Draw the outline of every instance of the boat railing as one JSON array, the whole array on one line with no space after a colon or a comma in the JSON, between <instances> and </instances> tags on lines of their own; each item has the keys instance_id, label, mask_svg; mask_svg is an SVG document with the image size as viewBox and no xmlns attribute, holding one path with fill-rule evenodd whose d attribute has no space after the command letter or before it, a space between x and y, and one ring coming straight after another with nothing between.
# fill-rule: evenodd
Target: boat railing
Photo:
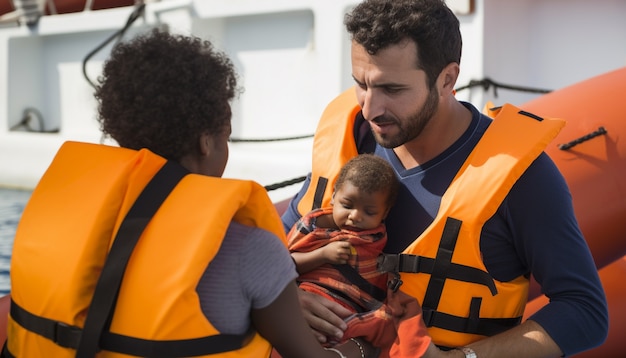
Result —
<instances>
[{"instance_id":1,"label":"boat railing","mask_svg":"<svg viewBox=\"0 0 626 358\"><path fill-rule=\"evenodd\" d=\"M76 12L106 9L117 7L130 6L146 2L154 2L159 0L0 0L0 24L5 25L9 24L35 26L42 16L46 16Z\"/></svg>"}]
</instances>

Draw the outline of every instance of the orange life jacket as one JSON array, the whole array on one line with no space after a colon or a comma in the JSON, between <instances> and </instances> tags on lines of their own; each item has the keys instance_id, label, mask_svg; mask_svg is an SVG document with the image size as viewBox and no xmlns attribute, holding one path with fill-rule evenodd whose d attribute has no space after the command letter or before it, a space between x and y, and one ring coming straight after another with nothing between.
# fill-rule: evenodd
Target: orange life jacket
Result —
<instances>
[{"instance_id":1,"label":"orange life jacket","mask_svg":"<svg viewBox=\"0 0 626 358\"><path fill-rule=\"evenodd\" d=\"M403 291L417 298L424 308L424 318L434 342L439 345L453 347L465 345L484 337L496 334L520 322L528 296L528 278L522 276L507 282L497 281L490 276L483 263L479 244L482 227L487 220L492 217L514 184L529 166L558 133L565 123L561 120L540 118L505 104L457 174L442 197L438 213L433 222L401 255L402 264L400 268Z\"/></svg>"},{"instance_id":2,"label":"orange life jacket","mask_svg":"<svg viewBox=\"0 0 626 358\"><path fill-rule=\"evenodd\" d=\"M458 347L500 332L520 323L528 293L528 278L520 277L508 282L500 282L491 277L483 264L479 245L482 226L496 211L514 184L565 124L563 120L542 118L520 110L509 104L492 113L495 118L442 197L438 215L427 229L400 255L385 255L380 267L393 271L399 271L403 291L418 299L424 311L424 319L434 343L441 346ZM356 153L353 125L359 109L352 88L342 94L330 104L322 117L315 137L311 184L297 207L301 213L317 205L326 206L332 194L332 188L340 167Z\"/></svg>"},{"instance_id":3,"label":"orange life jacket","mask_svg":"<svg viewBox=\"0 0 626 358\"><path fill-rule=\"evenodd\" d=\"M341 167L349 160L358 155L355 139L353 134L354 120L360 109L356 101L356 95L353 88L344 92L331 102L324 111L315 132L313 146L312 176L309 188L297 206L301 217L312 210L330 206L331 199L334 185Z\"/></svg>"},{"instance_id":4,"label":"orange life jacket","mask_svg":"<svg viewBox=\"0 0 626 358\"><path fill-rule=\"evenodd\" d=\"M92 144L69 142L64 144L34 191L24 211L15 236L11 269L12 310L20 308L18 320L12 312L9 320L7 349L11 354L18 357L73 357L104 264L116 233L133 204L150 181L167 161L147 150L138 151ZM183 177L166 198L147 225L133 250L124 273L109 330L102 335L100 357L118 357L132 355L167 356L167 348L178 352L171 356L193 355L182 353L194 342L221 336L202 312L196 287L203 273L217 252L231 221L268 230L285 241L284 233L277 213L263 188L252 181L231 180L190 174ZM236 336L238 348L210 357L269 357L271 348L268 342L253 332L247 337ZM52 324L52 332L36 333L22 326L25 315L27 321L40 319ZM119 344L129 339L130 354ZM144 348L153 353L141 353Z\"/></svg>"}]
</instances>

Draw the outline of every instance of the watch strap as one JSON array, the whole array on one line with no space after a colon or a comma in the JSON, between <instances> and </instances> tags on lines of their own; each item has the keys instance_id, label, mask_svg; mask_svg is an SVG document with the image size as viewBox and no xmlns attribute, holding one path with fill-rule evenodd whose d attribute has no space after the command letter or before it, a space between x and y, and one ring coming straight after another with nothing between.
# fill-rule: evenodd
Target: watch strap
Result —
<instances>
[{"instance_id":1,"label":"watch strap","mask_svg":"<svg viewBox=\"0 0 626 358\"><path fill-rule=\"evenodd\" d=\"M477 358L477 356L474 350L468 347L460 347L455 349L462 351L465 355L465 358Z\"/></svg>"}]
</instances>

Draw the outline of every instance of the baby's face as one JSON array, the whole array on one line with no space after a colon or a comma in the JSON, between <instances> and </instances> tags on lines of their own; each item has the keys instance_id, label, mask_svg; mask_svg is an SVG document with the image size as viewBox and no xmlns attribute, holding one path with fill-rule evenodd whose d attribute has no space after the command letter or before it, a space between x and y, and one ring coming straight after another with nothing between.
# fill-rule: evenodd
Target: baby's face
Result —
<instances>
[{"instance_id":1,"label":"baby's face","mask_svg":"<svg viewBox=\"0 0 626 358\"><path fill-rule=\"evenodd\" d=\"M362 191L349 182L345 182L334 194L333 203L333 219L339 228L357 231L372 229L379 226L388 213L387 202L387 193L382 191L370 193Z\"/></svg>"}]
</instances>

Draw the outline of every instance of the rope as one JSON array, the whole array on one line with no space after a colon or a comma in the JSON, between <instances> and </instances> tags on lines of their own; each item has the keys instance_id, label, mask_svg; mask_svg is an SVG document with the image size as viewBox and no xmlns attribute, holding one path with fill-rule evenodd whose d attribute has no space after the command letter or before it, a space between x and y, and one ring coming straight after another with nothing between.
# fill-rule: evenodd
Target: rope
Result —
<instances>
[{"instance_id":1,"label":"rope","mask_svg":"<svg viewBox=\"0 0 626 358\"><path fill-rule=\"evenodd\" d=\"M229 142L237 143L248 142L268 142L283 141L296 140L308 138L311 138L315 135L311 134L310 135L306 135L290 137L275 138L259 139L253 139L229 138Z\"/></svg>"},{"instance_id":2,"label":"rope","mask_svg":"<svg viewBox=\"0 0 626 358\"><path fill-rule=\"evenodd\" d=\"M274 184L265 186L266 191L270 191L288 186L302 182L306 179L306 176L301 176L303 177L299 177L281 182Z\"/></svg>"},{"instance_id":3,"label":"rope","mask_svg":"<svg viewBox=\"0 0 626 358\"><path fill-rule=\"evenodd\" d=\"M574 140L567 143L558 145L559 150L567 150L575 146L600 135L604 135L608 133L604 127L599 127L598 130L597 130L579 138Z\"/></svg>"},{"instance_id":4,"label":"rope","mask_svg":"<svg viewBox=\"0 0 626 358\"><path fill-rule=\"evenodd\" d=\"M509 85L496 82L488 78L481 80L472 80L466 85L456 89L457 92L475 87L482 87L485 92L493 87L494 95L497 98L497 89L502 88L516 91L548 94L551 90ZM134 21L142 15L145 5L143 2L139 2L127 21L126 25L112 35L104 42L88 54L83 61L83 73L88 82L95 88L96 86L88 77L86 71L86 64L89 59L114 39L122 36ZM283 141L297 140L315 137L312 134L298 136L271 138L230 138L228 142L237 143L259 143ZM41 130L38 132L57 132L59 130L43 131L43 117L35 108L28 108L24 111L25 115L21 122L11 128L11 131L22 125L30 131L36 131L28 124L33 116L27 114L32 112L39 121ZM302 176L265 186L266 191L271 191L302 182L306 179L306 176ZM563 150L566 150L577 144L601 134L607 133L602 126L599 131L605 131L598 133L598 131L569 143L558 146Z\"/></svg>"},{"instance_id":5,"label":"rope","mask_svg":"<svg viewBox=\"0 0 626 358\"><path fill-rule=\"evenodd\" d=\"M126 23L124 27L114 33L108 38L93 50L87 54L82 63L82 68L83 74L88 83L89 83L95 90L96 86L87 75L86 66L88 61L98 52L116 38L121 39L125 33L132 24L135 21L144 14L145 5L142 0L135 5L135 8L128 18Z\"/></svg>"},{"instance_id":6,"label":"rope","mask_svg":"<svg viewBox=\"0 0 626 358\"><path fill-rule=\"evenodd\" d=\"M493 86L493 93L496 98L498 97L497 90L498 88L502 88L516 91L534 93L541 93L543 94L551 92L551 90L534 88L530 87L515 86L506 84L498 83L494 81L489 78L486 78L482 80L470 80L469 84L456 89L457 92L463 90L471 88L481 86L486 93Z\"/></svg>"},{"instance_id":7,"label":"rope","mask_svg":"<svg viewBox=\"0 0 626 358\"><path fill-rule=\"evenodd\" d=\"M457 92L479 86L486 92L493 86L493 90L494 96L497 97L497 89L500 88L524 92L537 93L543 93L543 94L551 92L551 90L509 85L495 82L489 78L486 78L482 80L471 80L468 85L460 87L456 89ZM265 189L269 191L281 188L304 181L307 177L299 177L293 179L266 186ZM273 141L297 139L313 137L313 135L289 138L263 139L231 139L230 142L266 142Z\"/></svg>"},{"instance_id":8,"label":"rope","mask_svg":"<svg viewBox=\"0 0 626 358\"><path fill-rule=\"evenodd\" d=\"M42 115L40 111L33 107L28 107L24 109L23 114L21 121L9 128L11 132L21 127L25 128L28 132L51 133L58 133L59 129L46 130L44 121ZM33 128L31 123L35 118L38 124L37 129Z\"/></svg>"}]
</instances>

